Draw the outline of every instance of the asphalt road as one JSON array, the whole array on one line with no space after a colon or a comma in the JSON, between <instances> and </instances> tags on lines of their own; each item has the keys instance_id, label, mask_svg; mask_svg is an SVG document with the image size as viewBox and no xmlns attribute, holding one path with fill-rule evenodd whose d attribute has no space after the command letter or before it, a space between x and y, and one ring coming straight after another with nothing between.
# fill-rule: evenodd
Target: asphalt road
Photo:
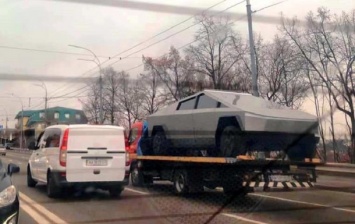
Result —
<instances>
[{"instance_id":1,"label":"asphalt road","mask_svg":"<svg viewBox=\"0 0 355 224\"><path fill-rule=\"evenodd\" d=\"M60 199L51 199L46 196L44 185L40 185L33 189L26 187L26 167L29 154L13 152L8 152L7 156L1 158L5 164L10 162L20 165L21 173L12 175L13 181L19 190L21 207L19 224L44 223L206 223L209 219L211 223L250 223L261 224L268 223L272 224L301 223L311 224L316 223L336 224L341 223L355 223L355 194L351 193L351 189L355 189L355 183L354 179L335 177L320 176L317 187L309 190L282 192L255 192L242 199L232 200L228 203L229 199L217 190L189 197L178 197L173 194L171 185L164 182L145 188L135 188L129 185L118 199L111 199L107 192L98 190L81 194L69 194Z\"/></svg>"}]
</instances>

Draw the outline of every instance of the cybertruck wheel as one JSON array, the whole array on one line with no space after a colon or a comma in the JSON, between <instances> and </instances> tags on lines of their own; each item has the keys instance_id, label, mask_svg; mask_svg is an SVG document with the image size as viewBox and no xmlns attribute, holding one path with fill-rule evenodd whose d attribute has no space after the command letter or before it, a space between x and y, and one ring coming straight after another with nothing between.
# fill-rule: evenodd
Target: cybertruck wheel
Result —
<instances>
[{"instance_id":1,"label":"cybertruck wheel","mask_svg":"<svg viewBox=\"0 0 355 224\"><path fill-rule=\"evenodd\" d=\"M219 155L223 157L235 157L239 155L242 155L246 153L246 148L244 143L243 145L243 139L241 135L240 134L240 130L238 127L234 126L228 126L223 129L220 139L219 154Z\"/></svg>"},{"instance_id":2,"label":"cybertruck wheel","mask_svg":"<svg viewBox=\"0 0 355 224\"><path fill-rule=\"evenodd\" d=\"M168 142L164 132L163 131L159 131L154 135L153 139L153 143L152 146L154 155L165 155L167 154L168 146Z\"/></svg>"}]
</instances>

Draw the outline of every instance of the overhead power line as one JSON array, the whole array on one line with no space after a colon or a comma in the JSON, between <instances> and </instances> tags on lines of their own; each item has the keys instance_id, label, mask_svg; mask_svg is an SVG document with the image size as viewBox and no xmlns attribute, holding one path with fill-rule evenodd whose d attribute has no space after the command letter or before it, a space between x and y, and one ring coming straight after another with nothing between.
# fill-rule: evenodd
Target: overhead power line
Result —
<instances>
[{"instance_id":1,"label":"overhead power line","mask_svg":"<svg viewBox=\"0 0 355 224\"><path fill-rule=\"evenodd\" d=\"M290 1L288 0L284 0L279 2L260 8L262 9L254 10L253 13L259 12L272 7L278 5L287 1ZM196 39L176 49L178 50L182 49L202 39L202 37L197 39ZM128 72L132 70L136 69L143 66L144 64L142 63L138 65L137 65L126 70L124 71ZM247 17L247 15L244 15L239 18L235 20L232 21L235 22L236 22L241 20ZM241 2L240 2L236 4L231 6L224 10L227 10L232 7L235 7L237 5L243 3ZM163 57L169 54L170 53L167 53L155 58L156 59L162 58ZM116 63L117 62L113 62L112 64ZM245 2L244 0L243 2Z\"/></svg>"},{"instance_id":2,"label":"overhead power line","mask_svg":"<svg viewBox=\"0 0 355 224\"><path fill-rule=\"evenodd\" d=\"M164 4L144 2L130 1L123 1L101 0L100 1L94 0L55 0L53 1L63 2L85 4L89 4L94 5L114 7L120 8L124 8L136 10L157 12L173 14L182 15L193 15L197 13L201 12L201 8L185 6L177 6ZM253 17L253 21L257 23L263 23L279 25L280 23L280 18L276 16L270 16L258 15ZM237 19L247 14L243 13L229 12L225 12L220 16L227 16L232 19ZM219 11L214 10L210 10L210 13L216 13ZM303 20L302 25L306 24Z\"/></svg>"},{"instance_id":3,"label":"overhead power line","mask_svg":"<svg viewBox=\"0 0 355 224\"><path fill-rule=\"evenodd\" d=\"M63 95L59 96L49 97L48 98L50 103L52 101L49 100L54 99L58 99L65 98L71 99L77 97L88 90L89 88L89 86L85 86L83 87L78 89L74 91L72 91ZM39 103L34 106L30 107L33 108L37 108L41 106L46 102L43 101ZM81 91L79 94L72 96L68 96L68 95Z\"/></svg>"},{"instance_id":4,"label":"overhead power line","mask_svg":"<svg viewBox=\"0 0 355 224\"><path fill-rule=\"evenodd\" d=\"M174 34L169 36L146 47L128 55L129 56L135 53L137 53L152 46L169 38L174 35L176 35L181 32L193 26L198 25L196 24L193 25L188 27L175 33ZM257 10L253 11L253 13L259 12L272 7L280 4L289 0L285 0L274 4L269 5ZM186 47L199 40L200 39L196 39L196 40L190 42L176 49L178 49L179 50ZM241 1L219 12L221 13L246 1ZM131 68L125 71L130 71L137 68L142 66L144 64L142 63L137 66ZM236 20L234 21L238 21L243 19L247 16L245 15L242 16ZM106 66L110 66L118 62L119 60L116 61ZM164 56L168 54L165 54L159 57L157 58L159 58ZM74 96L72 97L77 97L75 96ZM125 58L124 56L123 58Z\"/></svg>"},{"instance_id":5,"label":"overhead power line","mask_svg":"<svg viewBox=\"0 0 355 224\"><path fill-rule=\"evenodd\" d=\"M190 28L200 24L202 22L198 22L176 32L162 39L151 44L146 47L145 47L127 55L126 57L128 57L134 54L138 53L151 47L159 43L171 38L172 37L187 30L187 29L191 29ZM245 0L244 0L242 1L241 1L228 7L223 10L218 12L217 14L211 16L214 16L220 13L222 13L245 2ZM116 60L105 67L111 66L120 61L118 60ZM243 18L247 15L245 15L239 18L239 19ZM197 40L193 41L194 42ZM128 71L130 70L125 70ZM124 56L123 58L125 58Z\"/></svg>"},{"instance_id":6,"label":"overhead power line","mask_svg":"<svg viewBox=\"0 0 355 224\"><path fill-rule=\"evenodd\" d=\"M6 46L0 45L0 48L14 50L30 51L35 52L47 53L64 54L68 55L85 56L93 56L90 54L80 53L68 52L62 51L48 50L40 49L26 48L20 47ZM106 58L110 59L110 57L108 56L99 56L99 55L96 57L102 58Z\"/></svg>"},{"instance_id":7,"label":"overhead power line","mask_svg":"<svg viewBox=\"0 0 355 224\"><path fill-rule=\"evenodd\" d=\"M34 74L22 74L4 73L0 73L0 80L13 81L36 81L40 80L48 82L59 82L80 83L84 83L92 81L95 78L90 77L72 76L62 76L54 75Z\"/></svg>"},{"instance_id":8,"label":"overhead power line","mask_svg":"<svg viewBox=\"0 0 355 224\"><path fill-rule=\"evenodd\" d=\"M148 48L160 42L164 41L169 38L180 33L193 26L195 26L199 24L200 23L196 23L173 34L167 37L152 44L146 47L128 55L128 57L133 54ZM221 11L220 11L221 13L232 8L241 4L246 1L244 0L232 5ZM190 45L195 42L199 40L200 39L197 39L189 43L182 46L183 47L178 48L178 50ZM142 62L141 64L130 69L125 71L129 71L137 68L142 66L143 64ZM106 66L106 67L111 66L119 61L120 60L118 60L114 62ZM240 20L247 16L245 15L243 15L243 16L238 19ZM167 52L166 54L165 54L159 57L162 57L168 54Z\"/></svg>"},{"instance_id":9,"label":"overhead power line","mask_svg":"<svg viewBox=\"0 0 355 224\"><path fill-rule=\"evenodd\" d=\"M137 44L132 46L125 50L118 53L111 57L111 58L115 58L145 43L165 33L182 24L185 23L190 20L201 14L202 14L215 7L227 1L228 0L222 0L224 1L219 1L219 2L205 9L202 9L197 12L192 16L170 27L162 31L155 35L144 40ZM88 70L81 75L82 76L84 76L93 71L97 69L97 66L93 67L93 68ZM66 89L68 88L63 88L67 86L65 85L62 86L55 90L51 93L52 95L56 93L59 89ZM106 60L101 63L101 66L108 62L110 60ZM121 57L120 60L122 60Z\"/></svg>"}]
</instances>

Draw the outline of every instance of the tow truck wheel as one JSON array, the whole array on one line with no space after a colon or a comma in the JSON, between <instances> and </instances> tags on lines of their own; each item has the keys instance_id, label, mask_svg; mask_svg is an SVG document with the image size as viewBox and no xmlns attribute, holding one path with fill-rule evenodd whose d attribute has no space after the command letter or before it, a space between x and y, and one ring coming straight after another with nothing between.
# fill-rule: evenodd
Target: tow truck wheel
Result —
<instances>
[{"instance_id":1,"label":"tow truck wheel","mask_svg":"<svg viewBox=\"0 0 355 224\"><path fill-rule=\"evenodd\" d=\"M239 135L240 129L235 126L227 126L227 127L223 129L220 139L220 143L219 152L220 156L225 157L235 157L242 154L245 154L246 149L244 145L243 143L242 145L242 136Z\"/></svg>"},{"instance_id":2,"label":"tow truck wheel","mask_svg":"<svg viewBox=\"0 0 355 224\"><path fill-rule=\"evenodd\" d=\"M143 176L141 172L137 166L138 165L134 165L133 169L131 171L131 175L130 173L131 178L131 182L133 186L138 187L140 187L144 185L144 180Z\"/></svg>"},{"instance_id":3,"label":"tow truck wheel","mask_svg":"<svg viewBox=\"0 0 355 224\"><path fill-rule=\"evenodd\" d=\"M185 194L189 192L188 187L187 172L183 170L176 170L174 174L174 176L173 180L175 193L180 194Z\"/></svg>"},{"instance_id":4,"label":"tow truck wheel","mask_svg":"<svg viewBox=\"0 0 355 224\"><path fill-rule=\"evenodd\" d=\"M130 173L130 177L132 185L136 187L141 187L148 184L152 184L153 182L153 178L152 176L144 175L140 170L137 165L139 165L136 163L132 165L132 168Z\"/></svg>"}]
</instances>

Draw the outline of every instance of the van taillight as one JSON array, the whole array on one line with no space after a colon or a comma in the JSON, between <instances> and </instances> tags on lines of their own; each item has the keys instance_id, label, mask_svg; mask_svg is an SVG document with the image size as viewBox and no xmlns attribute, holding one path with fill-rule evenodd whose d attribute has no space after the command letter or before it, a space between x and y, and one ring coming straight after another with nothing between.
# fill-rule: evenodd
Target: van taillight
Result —
<instances>
[{"instance_id":1,"label":"van taillight","mask_svg":"<svg viewBox=\"0 0 355 224\"><path fill-rule=\"evenodd\" d=\"M60 165L65 167L66 166L67 152L68 139L69 133L69 129L66 129L64 132L61 145L60 150L59 157Z\"/></svg>"}]
</instances>

